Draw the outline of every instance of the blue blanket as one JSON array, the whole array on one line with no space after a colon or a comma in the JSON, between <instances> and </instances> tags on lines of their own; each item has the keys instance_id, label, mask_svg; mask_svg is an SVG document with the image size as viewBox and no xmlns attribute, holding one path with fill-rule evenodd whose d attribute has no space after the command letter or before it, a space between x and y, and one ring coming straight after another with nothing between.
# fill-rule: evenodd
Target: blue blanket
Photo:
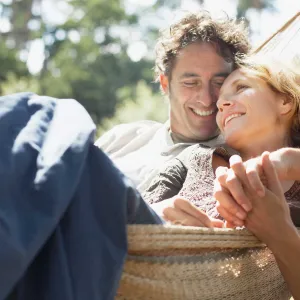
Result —
<instances>
[{"instance_id":1,"label":"blue blanket","mask_svg":"<svg viewBox=\"0 0 300 300\"><path fill-rule=\"evenodd\" d=\"M80 104L73 100L59 100L48 97L42 97L29 93L0 97L0 299L41 300L69 300L73 299L104 300L114 299L127 251L126 223L160 223L161 221L142 200L129 181L124 177L103 152L93 145L95 126L88 114Z\"/></svg>"}]
</instances>

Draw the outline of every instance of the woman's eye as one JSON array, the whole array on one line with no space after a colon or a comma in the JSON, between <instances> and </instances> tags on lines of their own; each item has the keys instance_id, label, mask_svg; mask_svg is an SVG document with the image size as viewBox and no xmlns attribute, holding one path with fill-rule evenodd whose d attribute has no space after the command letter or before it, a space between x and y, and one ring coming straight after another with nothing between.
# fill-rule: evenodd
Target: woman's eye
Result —
<instances>
[{"instance_id":1,"label":"woman's eye","mask_svg":"<svg viewBox=\"0 0 300 300\"><path fill-rule=\"evenodd\" d=\"M236 87L236 89L237 91L241 91L246 89L250 87L248 86L243 84L238 84Z\"/></svg>"}]
</instances>

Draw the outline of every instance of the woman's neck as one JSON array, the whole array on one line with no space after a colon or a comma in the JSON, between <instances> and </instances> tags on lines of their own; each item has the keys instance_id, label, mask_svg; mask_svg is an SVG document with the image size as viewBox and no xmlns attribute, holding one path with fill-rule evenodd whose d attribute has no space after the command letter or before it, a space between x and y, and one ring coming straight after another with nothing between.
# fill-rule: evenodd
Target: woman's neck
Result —
<instances>
[{"instance_id":1,"label":"woman's neck","mask_svg":"<svg viewBox=\"0 0 300 300\"><path fill-rule=\"evenodd\" d=\"M238 150L243 160L244 161L260 155L265 151L267 151L271 152L279 149L284 147L288 147L289 145L289 141L287 137L283 135L281 136L279 132L274 132L274 134L269 136L263 137L258 137L254 139L248 141L247 145L244 147L242 147Z\"/></svg>"}]
</instances>

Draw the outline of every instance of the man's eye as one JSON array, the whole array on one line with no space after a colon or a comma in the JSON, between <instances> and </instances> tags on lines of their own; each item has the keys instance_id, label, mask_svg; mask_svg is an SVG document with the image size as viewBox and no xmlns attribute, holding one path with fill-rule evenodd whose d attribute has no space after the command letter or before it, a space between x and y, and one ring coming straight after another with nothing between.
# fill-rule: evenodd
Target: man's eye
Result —
<instances>
[{"instance_id":1,"label":"man's eye","mask_svg":"<svg viewBox=\"0 0 300 300\"><path fill-rule=\"evenodd\" d=\"M184 82L184 84L183 82L184 86L189 87L193 87L199 85L199 83L197 82Z\"/></svg>"},{"instance_id":2,"label":"man's eye","mask_svg":"<svg viewBox=\"0 0 300 300\"><path fill-rule=\"evenodd\" d=\"M239 91L237 92L242 91L246 89L250 87L244 84L238 84L236 87L236 90Z\"/></svg>"},{"instance_id":3,"label":"man's eye","mask_svg":"<svg viewBox=\"0 0 300 300\"><path fill-rule=\"evenodd\" d=\"M224 81L225 80L221 81L215 81L214 84L215 85L219 87L221 87L223 85Z\"/></svg>"}]
</instances>

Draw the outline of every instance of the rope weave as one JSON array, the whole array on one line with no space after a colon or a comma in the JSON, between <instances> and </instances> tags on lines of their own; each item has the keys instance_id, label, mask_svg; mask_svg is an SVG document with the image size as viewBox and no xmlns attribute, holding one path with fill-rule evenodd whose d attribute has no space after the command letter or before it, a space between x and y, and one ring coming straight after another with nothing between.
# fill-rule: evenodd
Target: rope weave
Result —
<instances>
[{"instance_id":1,"label":"rope weave","mask_svg":"<svg viewBox=\"0 0 300 300\"><path fill-rule=\"evenodd\" d=\"M128 254L116 299L121 300L142 299L146 300L150 299L177 300L182 299L187 300L250 299L262 299L279 300L290 299L291 296L277 266L275 259L270 250L246 229L213 229L190 227L150 225L128 225Z\"/></svg>"}]
</instances>

